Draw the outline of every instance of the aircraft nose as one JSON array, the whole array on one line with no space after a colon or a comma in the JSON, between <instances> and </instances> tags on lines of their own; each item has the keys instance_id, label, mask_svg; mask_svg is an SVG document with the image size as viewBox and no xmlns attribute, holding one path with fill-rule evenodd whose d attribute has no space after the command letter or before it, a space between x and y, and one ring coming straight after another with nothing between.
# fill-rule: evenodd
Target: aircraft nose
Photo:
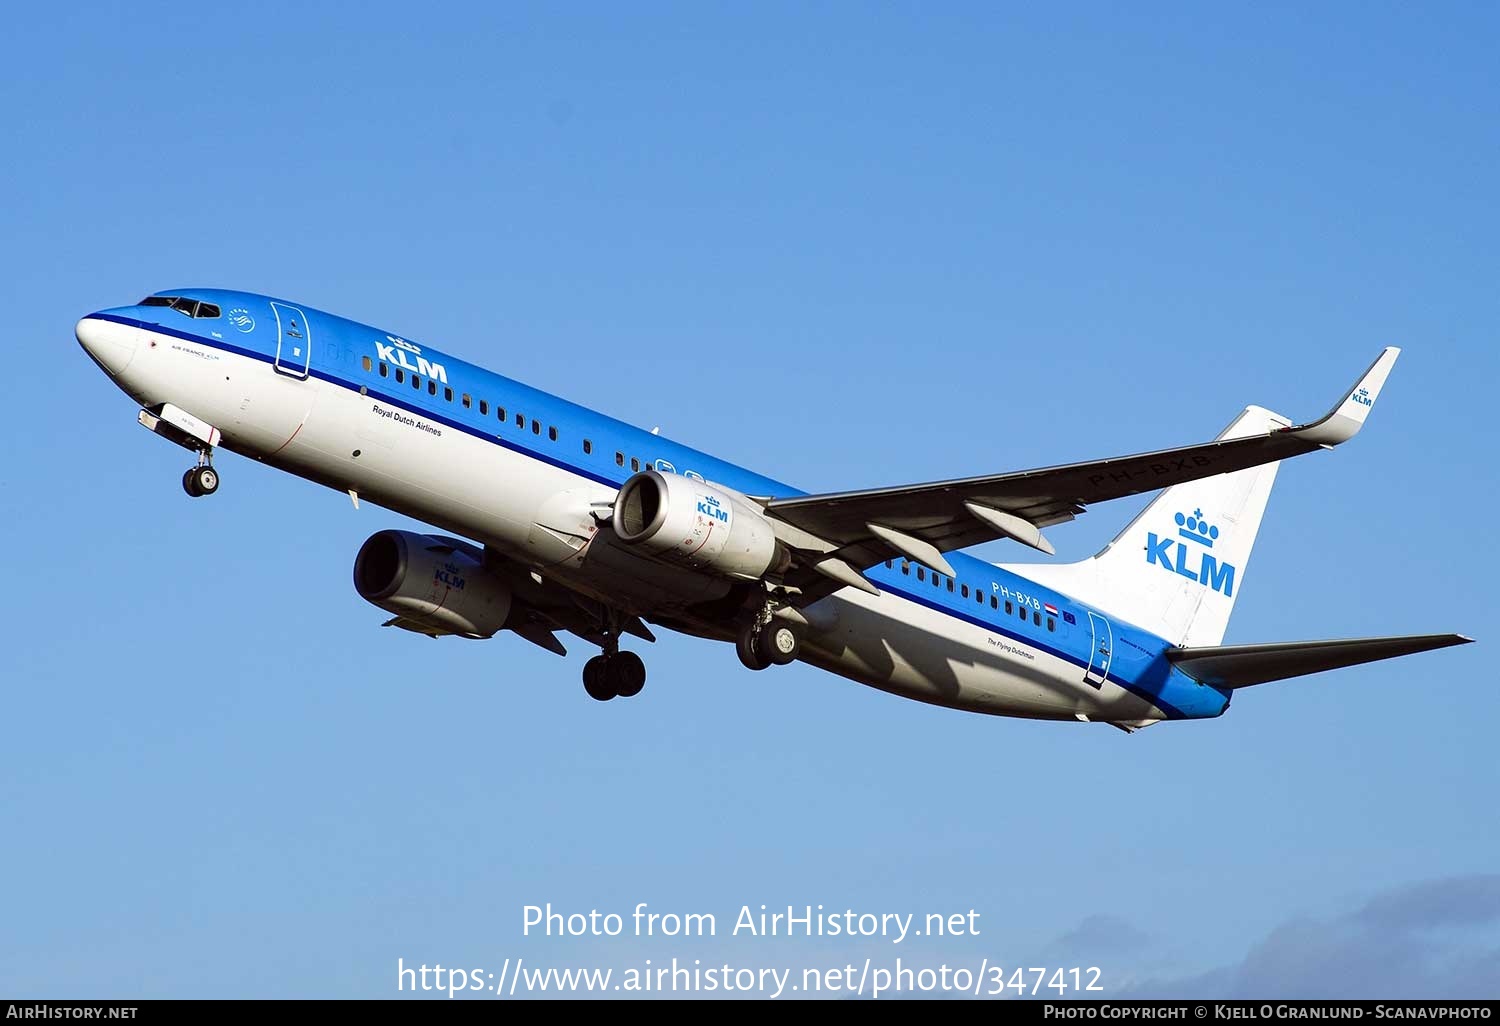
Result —
<instances>
[{"instance_id":1,"label":"aircraft nose","mask_svg":"<svg viewBox=\"0 0 1500 1026\"><path fill-rule=\"evenodd\" d=\"M138 335L136 331L128 326L93 316L88 316L81 319L75 327L75 334L80 344L91 357L111 376L116 376L123 372L135 353Z\"/></svg>"}]
</instances>

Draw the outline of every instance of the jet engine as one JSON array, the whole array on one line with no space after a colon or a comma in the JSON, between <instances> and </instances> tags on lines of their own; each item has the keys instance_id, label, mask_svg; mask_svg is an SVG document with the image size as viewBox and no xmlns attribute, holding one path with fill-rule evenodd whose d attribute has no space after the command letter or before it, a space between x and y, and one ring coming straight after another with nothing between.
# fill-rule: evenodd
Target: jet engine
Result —
<instances>
[{"instance_id":1,"label":"jet engine","mask_svg":"<svg viewBox=\"0 0 1500 1026\"><path fill-rule=\"evenodd\" d=\"M431 636L456 635L471 638L488 638L504 627L512 605L512 593L507 583L484 567L482 550L466 543L439 536L426 536L404 531L384 530L373 535L362 544L354 564L354 584L361 597L396 617L388 624Z\"/></svg>"},{"instance_id":2,"label":"jet engine","mask_svg":"<svg viewBox=\"0 0 1500 1026\"><path fill-rule=\"evenodd\" d=\"M614 506L612 525L617 538L626 545L636 547L657 559L714 574L753 579L786 570L791 555L777 539L772 524L748 498L728 488L681 475L649 469L634 475L623 484Z\"/></svg>"}]
</instances>

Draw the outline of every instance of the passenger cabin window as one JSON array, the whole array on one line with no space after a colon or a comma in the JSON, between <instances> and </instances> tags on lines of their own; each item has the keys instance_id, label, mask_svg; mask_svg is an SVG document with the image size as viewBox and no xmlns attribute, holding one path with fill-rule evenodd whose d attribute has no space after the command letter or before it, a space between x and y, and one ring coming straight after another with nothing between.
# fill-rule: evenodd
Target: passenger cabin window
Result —
<instances>
[{"instance_id":1,"label":"passenger cabin window","mask_svg":"<svg viewBox=\"0 0 1500 1026\"><path fill-rule=\"evenodd\" d=\"M969 586L965 584L961 586L961 597L967 599L969 596Z\"/></svg>"},{"instance_id":2,"label":"passenger cabin window","mask_svg":"<svg viewBox=\"0 0 1500 1026\"><path fill-rule=\"evenodd\" d=\"M918 581L925 581L925 569L919 564L916 572Z\"/></svg>"},{"instance_id":3,"label":"passenger cabin window","mask_svg":"<svg viewBox=\"0 0 1500 1026\"><path fill-rule=\"evenodd\" d=\"M1041 626L1041 616L1040 612L1033 611L1032 615L1034 626Z\"/></svg>"},{"instance_id":4,"label":"passenger cabin window","mask_svg":"<svg viewBox=\"0 0 1500 1026\"><path fill-rule=\"evenodd\" d=\"M397 383L404 383L405 378L403 370L398 368L395 372L395 379Z\"/></svg>"},{"instance_id":5,"label":"passenger cabin window","mask_svg":"<svg viewBox=\"0 0 1500 1026\"><path fill-rule=\"evenodd\" d=\"M633 472L639 472L640 468L639 458L632 457L630 460L631 468Z\"/></svg>"},{"instance_id":6,"label":"passenger cabin window","mask_svg":"<svg viewBox=\"0 0 1500 1026\"><path fill-rule=\"evenodd\" d=\"M434 396L437 394L436 381L433 379L429 379L428 384L428 388L429 394Z\"/></svg>"},{"instance_id":7,"label":"passenger cabin window","mask_svg":"<svg viewBox=\"0 0 1500 1026\"><path fill-rule=\"evenodd\" d=\"M1012 604L1010 600L1006 600L1004 606L1004 610L1005 614L1010 615L1013 613L1013 608Z\"/></svg>"},{"instance_id":8,"label":"passenger cabin window","mask_svg":"<svg viewBox=\"0 0 1500 1026\"><path fill-rule=\"evenodd\" d=\"M371 359L368 355L362 356L362 362L363 370L368 373L372 370L372 363Z\"/></svg>"},{"instance_id":9,"label":"passenger cabin window","mask_svg":"<svg viewBox=\"0 0 1500 1026\"><path fill-rule=\"evenodd\" d=\"M901 567L901 572L905 575L909 575L910 573L911 566L909 562L903 560Z\"/></svg>"},{"instance_id":10,"label":"passenger cabin window","mask_svg":"<svg viewBox=\"0 0 1500 1026\"><path fill-rule=\"evenodd\" d=\"M1056 623L1054 618L1048 616L1047 621L1047 631L1055 631L1056 627Z\"/></svg>"},{"instance_id":11,"label":"passenger cabin window","mask_svg":"<svg viewBox=\"0 0 1500 1026\"><path fill-rule=\"evenodd\" d=\"M479 403L479 412L481 416L488 416L488 404L486 400L481 399Z\"/></svg>"},{"instance_id":12,"label":"passenger cabin window","mask_svg":"<svg viewBox=\"0 0 1500 1026\"><path fill-rule=\"evenodd\" d=\"M583 452L587 455L592 453L592 442L588 439L583 439L582 446Z\"/></svg>"},{"instance_id":13,"label":"passenger cabin window","mask_svg":"<svg viewBox=\"0 0 1500 1026\"><path fill-rule=\"evenodd\" d=\"M993 594L991 594L990 599L990 604L992 609L998 608L998 601L997 597Z\"/></svg>"},{"instance_id":14,"label":"passenger cabin window","mask_svg":"<svg viewBox=\"0 0 1500 1026\"><path fill-rule=\"evenodd\" d=\"M389 369L386 363L382 362L379 366L379 375L384 378L388 376Z\"/></svg>"},{"instance_id":15,"label":"passenger cabin window","mask_svg":"<svg viewBox=\"0 0 1500 1026\"><path fill-rule=\"evenodd\" d=\"M946 585L947 589L950 593L954 591L954 580L951 578L946 578Z\"/></svg>"},{"instance_id":16,"label":"passenger cabin window","mask_svg":"<svg viewBox=\"0 0 1500 1026\"><path fill-rule=\"evenodd\" d=\"M523 415L518 412L515 416L515 420L516 426L524 429L525 425L525 419Z\"/></svg>"},{"instance_id":17,"label":"passenger cabin window","mask_svg":"<svg viewBox=\"0 0 1500 1026\"><path fill-rule=\"evenodd\" d=\"M462 396L462 406L466 409L472 408L472 402L470 394L464 393Z\"/></svg>"},{"instance_id":18,"label":"passenger cabin window","mask_svg":"<svg viewBox=\"0 0 1500 1026\"><path fill-rule=\"evenodd\" d=\"M549 440L556 442L558 439L558 432L556 426L549 426L548 433Z\"/></svg>"},{"instance_id":19,"label":"passenger cabin window","mask_svg":"<svg viewBox=\"0 0 1500 1026\"><path fill-rule=\"evenodd\" d=\"M615 454L615 461L617 465L623 467L624 465L624 454L618 451Z\"/></svg>"},{"instance_id":20,"label":"passenger cabin window","mask_svg":"<svg viewBox=\"0 0 1500 1026\"><path fill-rule=\"evenodd\" d=\"M541 429L540 421L534 420L532 422L532 430L534 435L540 435Z\"/></svg>"},{"instance_id":21,"label":"passenger cabin window","mask_svg":"<svg viewBox=\"0 0 1500 1026\"><path fill-rule=\"evenodd\" d=\"M506 422L507 417L505 408L497 406L496 411L497 419L502 422Z\"/></svg>"}]
</instances>

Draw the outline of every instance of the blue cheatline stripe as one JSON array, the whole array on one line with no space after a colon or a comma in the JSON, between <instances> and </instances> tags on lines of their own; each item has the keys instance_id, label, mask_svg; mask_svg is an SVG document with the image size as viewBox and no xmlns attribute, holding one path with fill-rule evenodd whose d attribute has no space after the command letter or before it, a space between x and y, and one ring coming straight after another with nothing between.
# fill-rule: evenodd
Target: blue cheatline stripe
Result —
<instances>
[{"instance_id":1,"label":"blue cheatline stripe","mask_svg":"<svg viewBox=\"0 0 1500 1026\"><path fill-rule=\"evenodd\" d=\"M546 453L520 446L496 434L479 430L471 425L411 404L404 398L314 367L309 369L309 376L358 393L364 387L363 397L376 399L428 420L609 487L620 488L624 478L615 479ZM882 590L939 613L1032 647L1086 671L1089 665L1073 654L933 601L908 590L878 582ZM275 355L238 346L222 339L209 339L163 325L112 314L98 313L91 316L217 349L275 366ZM1191 718L1156 695L1114 675L1106 674L1105 679L1148 702L1174 718Z\"/></svg>"},{"instance_id":2,"label":"blue cheatline stripe","mask_svg":"<svg viewBox=\"0 0 1500 1026\"><path fill-rule=\"evenodd\" d=\"M1055 657L1086 671L1089 666L1075 655L1015 632L939 604L906 589L888 586L881 582L876 582L883 590L919 605L997 634ZM1150 692L1113 674L1105 674L1104 679L1126 690L1168 714L1169 718L1186 719L1193 718Z\"/></svg>"},{"instance_id":3,"label":"blue cheatline stripe","mask_svg":"<svg viewBox=\"0 0 1500 1026\"><path fill-rule=\"evenodd\" d=\"M613 479L567 461L517 444L499 435L479 430L469 424L409 403L406 398L312 367L308 376L357 392L365 387L364 397L375 398L427 420L444 425L460 432L607 486L618 488L623 484L625 478ZM207 339L162 325L144 322L113 314L96 314L91 316L167 335L255 360L274 367L275 359L273 355L241 347L219 339Z\"/></svg>"}]
</instances>

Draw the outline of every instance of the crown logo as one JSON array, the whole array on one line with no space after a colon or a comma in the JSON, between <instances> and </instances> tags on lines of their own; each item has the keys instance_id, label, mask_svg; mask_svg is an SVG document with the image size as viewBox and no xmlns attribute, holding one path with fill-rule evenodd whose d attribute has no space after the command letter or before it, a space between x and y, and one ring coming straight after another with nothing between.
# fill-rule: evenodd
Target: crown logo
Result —
<instances>
[{"instance_id":1,"label":"crown logo","mask_svg":"<svg viewBox=\"0 0 1500 1026\"><path fill-rule=\"evenodd\" d=\"M1177 512L1174 519L1179 528L1178 533L1181 537L1201 544L1211 549L1220 533L1219 526L1207 524L1201 509L1195 509L1191 516Z\"/></svg>"}]
</instances>

